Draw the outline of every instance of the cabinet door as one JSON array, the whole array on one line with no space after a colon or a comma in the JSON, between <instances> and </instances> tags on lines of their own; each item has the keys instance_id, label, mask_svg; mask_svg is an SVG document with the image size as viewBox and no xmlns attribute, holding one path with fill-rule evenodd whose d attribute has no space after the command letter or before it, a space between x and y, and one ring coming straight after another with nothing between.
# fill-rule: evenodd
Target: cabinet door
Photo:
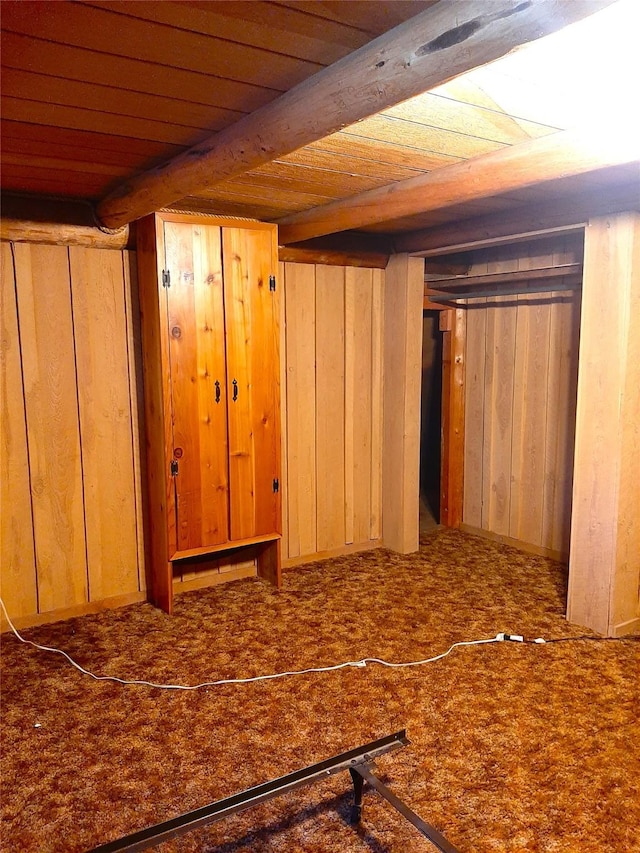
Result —
<instances>
[{"instance_id":1,"label":"cabinet door","mask_svg":"<svg viewBox=\"0 0 640 853\"><path fill-rule=\"evenodd\" d=\"M244 228L229 228L223 227L223 261L225 281L225 306L227 350L230 510L230 533L232 541L280 531L280 496L278 483L280 459L279 402L279 321L277 291L270 290L270 276L275 273L272 231Z\"/></svg>"},{"instance_id":2,"label":"cabinet door","mask_svg":"<svg viewBox=\"0 0 640 853\"><path fill-rule=\"evenodd\" d=\"M223 282L221 256L220 227L164 222L166 268L170 273L170 286L166 288L167 304L173 449L173 461L177 463L177 472L174 476L175 498L175 518L169 517L169 546L175 552L221 544L228 540L228 483Z\"/></svg>"}]
</instances>

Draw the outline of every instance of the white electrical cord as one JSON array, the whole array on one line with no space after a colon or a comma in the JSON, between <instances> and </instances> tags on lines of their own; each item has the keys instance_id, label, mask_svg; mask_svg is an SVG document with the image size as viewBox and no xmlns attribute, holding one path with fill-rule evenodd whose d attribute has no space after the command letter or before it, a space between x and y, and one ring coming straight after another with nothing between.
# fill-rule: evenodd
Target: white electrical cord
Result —
<instances>
[{"instance_id":1,"label":"white electrical cord","mask_svg":"<svg viewBox=\"0 0 640 853\"><path fill-rule=\"evenodd\" d=\"M8 614L1 597L0 604L10 628L19 641L32 646L40 650L62 655L80 672L98 681L110 681L125 685L146 686L159 689L178 690L197 690L207 687L231 684L242 684L263 681L304 674L329 672L351 667L364 668L370 663L392 668L401 668L421 665L441 660L450 654L457 647L478 645L499 642L508 639L510 635L500 634L488 639L455 642L447 651L433 657L415 661L399 663L388 662L382 659L369 657L356 661L348 661L331 666L312 668L295 671L288 671L252 677L215 680L193 685L168 684L156 683L143 680L129 680L107 675L102 676L94 674L77 663L65 652L57 648L45 646L23 638L13 624Z\"/></svg>"}]
</instances>

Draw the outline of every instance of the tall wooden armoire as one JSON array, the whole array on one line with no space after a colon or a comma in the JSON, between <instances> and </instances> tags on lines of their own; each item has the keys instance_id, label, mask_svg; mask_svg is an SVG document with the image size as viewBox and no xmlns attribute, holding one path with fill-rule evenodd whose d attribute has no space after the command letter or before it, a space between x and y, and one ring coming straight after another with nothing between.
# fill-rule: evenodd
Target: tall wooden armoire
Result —
<instances>
[{"instance_id":1,"label":"tall wooden armoire","mask_svg":"<svg viewBox=\"0 0 640 853\"><path fill-rule=\"evenodd\" d=\"M249 547L257 559L257 574L280 586L281 495L280 490L279 309L275 275L278 266L276 225L166 212L154 214L138 222L138 271L143 349L149 549L147 579L150 601L170 613L172 609L174 562Z\"/></svg>"}]
</instances>

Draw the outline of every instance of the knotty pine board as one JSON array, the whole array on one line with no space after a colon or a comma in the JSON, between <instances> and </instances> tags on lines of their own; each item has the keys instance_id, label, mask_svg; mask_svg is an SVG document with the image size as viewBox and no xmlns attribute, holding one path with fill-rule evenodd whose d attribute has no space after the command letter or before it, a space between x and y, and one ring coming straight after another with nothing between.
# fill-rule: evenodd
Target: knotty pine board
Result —
<instances>
[{"instance_id":1,"label":"knotty pine board","mask_svg":"<svg viewBox=\"0 0 640 853\"><path fill-rule=\"evenodd\" d=\"M226 474L227 440L224 326L220 229L213 228L209 231L187 223L164 222L166 268L172 272L171 287L167 289L168 337L170 355L173 438L173 454L180 468L179 476L176 542L171 544L179 551L224 543L228 537L227 479ZM215 381L220 383L220 403L215 403Z\"/></svg>"},{"instance_id":2,"label":"knotty pine board","mask_svg":"<svg viewBox=\"0 0 640 853\"><path fill-rule=\"evenodd\" d=\"M277 260L274 255L272 231L264 229L237 228L224 227L223 232L223 260L225 271L225 302L227 361L227 393L231 398L228 408L229 438L229 471L231 539L249 538L280 531L280 492L273 489L273 480L280 477L279 338L279 292L270 288L270 276L277 273ZM233 379L237 380L237 402L233 401Z\"/></svg>"}]
</instances>

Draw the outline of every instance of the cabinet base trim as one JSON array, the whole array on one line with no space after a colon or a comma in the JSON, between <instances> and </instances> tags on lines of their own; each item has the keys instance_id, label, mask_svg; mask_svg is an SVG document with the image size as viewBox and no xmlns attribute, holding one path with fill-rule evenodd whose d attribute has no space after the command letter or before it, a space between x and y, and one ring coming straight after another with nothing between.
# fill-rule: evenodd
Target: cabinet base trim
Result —
<instances>
[{"instance_id":1,"label":"cabinet base trim","mask_svg":"<svg viewBox=\"0 0 640 853\"><path fill-rule=\"evenodd\" d=\"M219 545L215 545L191 549L181 551L177 551L168 559L172 562L193 557L205 556L211 554L225 552L229 552L252 545L273 541L280 539L282 535L275 533L270 533L246 539L228 541Z\"/></svg>"},{"instance_id":2,"label":"cabinet base trim","mask_svg":"<svg viewBox=\"0 0 640 853\"><path fill-rule=\"evenodd\" d=\"M174 594L203 589L234 580L257 577L256 566L244 567L221 572L218 574L207 574L206 576L193 578L183 581L178 579L174 579L173 584L173 590Z\"/></svg>"}]
</instances>

